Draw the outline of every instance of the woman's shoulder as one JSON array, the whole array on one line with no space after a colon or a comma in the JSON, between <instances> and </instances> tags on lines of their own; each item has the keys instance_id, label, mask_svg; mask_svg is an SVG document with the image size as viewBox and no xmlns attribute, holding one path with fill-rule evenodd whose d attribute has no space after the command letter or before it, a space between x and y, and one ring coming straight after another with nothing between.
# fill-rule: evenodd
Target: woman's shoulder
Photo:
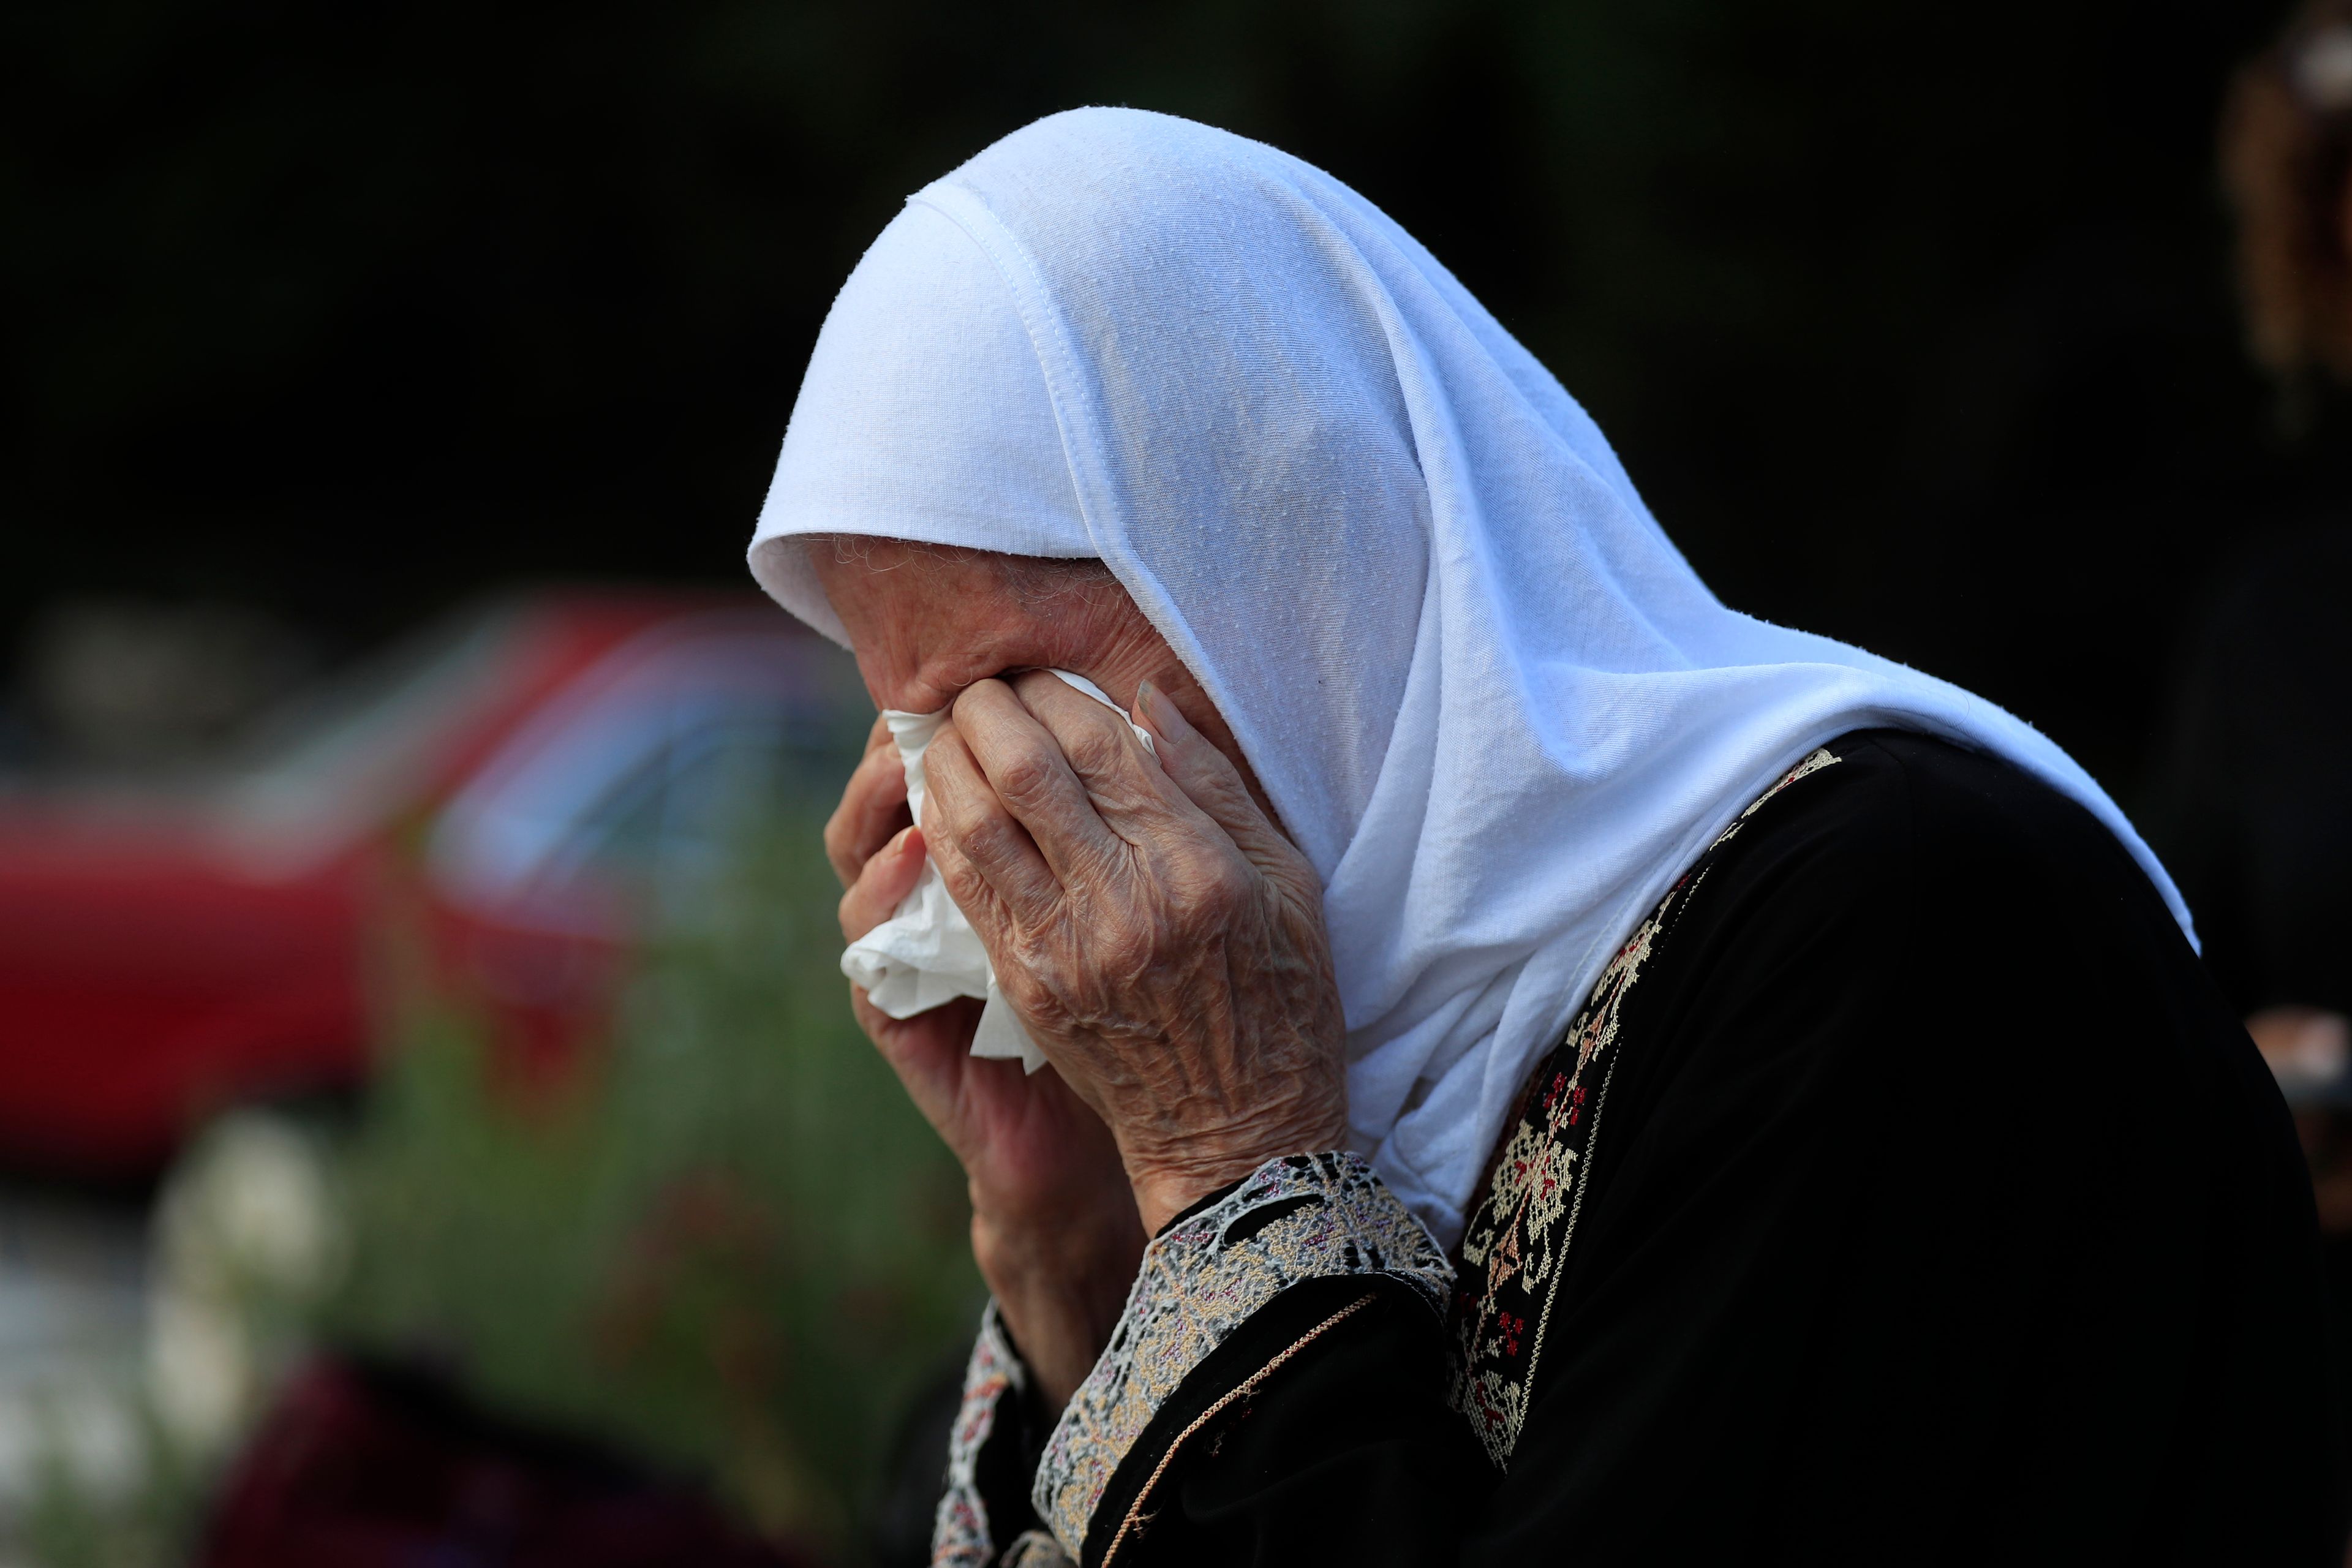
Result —
<instances>
[{"instance_id":1,"label":"woman's shoulder","mask_svg":"<svg viewBox=\"0 0 2352 1568\"><path fill-rule=\"evenodd\" d=\"M1922 877L1977 881L1990 875L2110 879L2119 876L2147 885L2147 879L2115 836L2081 805L2003 757L1936 736L1910 731L1879 729L1847 732L1815 753L1836 765L1818 764L1806 773L1801 790L1783 783L1750 808L1745 858L1770 848L1823 858L1862 884L1916 888Z\"/></svg>"},{"instance_id":2,"label":"woman's shoulder","mask_svg":"<svg viewBox=\"0 0 2352 1568\"><path fill-rule=\"evenodd\" d=\"M1842 739L1850 756L1883 759L1880 772L1890 790L1899 783L1903 817L1908 831L1907 871L1916 887L1934 888L1945 898L1969 892L2000 900L2011 927L2022 916L2052 913L2047 905L2025 906L2021 900L2053 897L2087 916L2097 904L2128 908L2178 942L2178 926L2157 888L2121 841L2083 805L2005 758L1933 736L1902 731L1873 731Z\"/></svg>"},{"instance_id":3,"label":"woman's shoulder","mask_svg":"<svg viewBox=\"0 0 2352 1568\"><path fill-rule=\"evenodd\" d=\"M1851 731L1824 745L1813 764L1766 794L1695 868L1703 878L1689 898L1687 950L1729 945L1777 954L1779 963L1835 963L1843 956L1879 966L1892 960L1898 939L1911 965L1939 971L1992 961L2024 945L2046 951L2100 934L2102 946L2177 947L2179 961L2194 961L2158 891L2116 837L2082 805L2004 758L1924 732L1880 729Z\"/></svg>"}]
</instances>

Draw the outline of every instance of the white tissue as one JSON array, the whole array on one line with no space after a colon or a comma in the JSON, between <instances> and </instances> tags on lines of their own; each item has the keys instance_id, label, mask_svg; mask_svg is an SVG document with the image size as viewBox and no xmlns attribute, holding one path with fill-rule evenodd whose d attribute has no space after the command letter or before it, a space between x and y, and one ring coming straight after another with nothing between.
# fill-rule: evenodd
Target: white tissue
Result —
<instances>
[{"instance_id":1,"label":"white tissue","mask_svg":"<svg viewBox=\"0 0 2352 1568\"><path fill-rule=\"evenodd\" d=\"M976 1058L1019 1058L1032 1074L1046 1060L999 990L983 945L968 919L951 899L936 867L928 855L915 886L890 918L848 946L840 963L845 975L866 991L872 1005L892 1018L908 1018L962 996L984 998L984 1005L970 1053ZM927 715L887 710L882 716L898 748L905 771L909 809L919 823L925 798L924 752L946 718L945 710ZM1049 671L1075 689L1118 712L1118 706L1098 688L1082 677L1059 669ZM1149 732L1129 723L1148 752L1155 750Z\"/></svg>"}]
</instances>

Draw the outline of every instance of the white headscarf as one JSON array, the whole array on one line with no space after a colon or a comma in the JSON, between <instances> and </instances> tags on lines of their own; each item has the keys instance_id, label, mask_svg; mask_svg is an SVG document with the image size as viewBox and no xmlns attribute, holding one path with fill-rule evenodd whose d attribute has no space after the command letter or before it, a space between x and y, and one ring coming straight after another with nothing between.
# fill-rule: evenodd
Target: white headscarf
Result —
<instances>
[{"instance_id":1,"label":"white headscarf","mask_svg":"<svg viewBox=\"0 0 2352 1568\"><path fill-rule=\"evenodd\" d=\"M753 573L785 606L839 640L843 634L790 535L836 531L1105 562L1210 694L1322 884L1348 1029L1352 1136L1394 1188L1450 1244L1520 1081L1561 1035L1608 959L1697 853L1780 773L1822 742L1860 726L1901 725L2004 755L2088 807L2127 847L2188 929L2179 893L2123 815L2077 763L2026 723L1973 695L1854 647L1759 621L1720 605L1658 527L1595 425L1556 382L1411 236L1337 180L1276 150L1180 119L1098 108L1055 115L1013 133L910 199L845 284L816 344L751 552Z\"/></svg>"}]
</instances>

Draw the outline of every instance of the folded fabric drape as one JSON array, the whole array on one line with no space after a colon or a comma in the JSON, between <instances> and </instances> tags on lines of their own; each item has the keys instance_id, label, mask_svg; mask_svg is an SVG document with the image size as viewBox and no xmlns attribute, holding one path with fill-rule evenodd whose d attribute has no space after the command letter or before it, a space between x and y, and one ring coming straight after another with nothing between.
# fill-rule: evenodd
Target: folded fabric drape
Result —
<instances>
[{"instance_id":1,"label":"folded fabric drape","mask_svg":"<svg viewBox=\"0 0 2352 1568\"><path fill-rule=\"evenodd\" d=\"M2091 809L2140 863L2186 930L2189 917L2161 867L2114 803L2062 749L1996 705L1887 659L1736 612L1716 599L1658 526L1591 418L1417 241L1338 180L1275 149L1166 115L1093 108L1033 123L912 197L844 286L813 356L750 555L755 575L788 609L841 637L793 535L854 532L1034 555L1100 557L1217 703L1289 832L1319 872L1349 1033L1351 1137L1385 1179L1449 1245L1525 1072L1558 1038L1620 943L1727 821L1791 764L1836 734L1878 725L1922 730L2007 757Z\"/></svg>"}]
</instances>

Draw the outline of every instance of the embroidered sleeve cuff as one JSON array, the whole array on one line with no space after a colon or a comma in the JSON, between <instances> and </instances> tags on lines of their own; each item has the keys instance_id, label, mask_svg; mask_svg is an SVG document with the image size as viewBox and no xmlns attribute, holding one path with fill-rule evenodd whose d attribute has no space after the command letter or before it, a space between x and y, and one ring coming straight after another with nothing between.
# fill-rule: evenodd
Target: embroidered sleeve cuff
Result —
<instances>
[{"instance_id":1,"label":"embroidered sleeve cuff","mask_svg":"<svg viewBox=\"0 0 2352 1568\"><path fill-rule=\"evenodd\" d=\"M951 1431L945 1489L935 1515L931 1563L940 1568L1068 1568L1055 1542L1038 1531L1022 1528L1034 1523L1024 1505L1018 1508L1019 1519L992 1518L982 1458L993 1438L1013 1442L1013 1437L1001 1430L1028 1389L1029 1373L1006 1331L996 1303L992 1300L984 1311L965 1375L961 1403ZM1015 1529L1021 1533L1001 1547L996 1537Z\"/></svg>"},{"instance_id":2,"label":"embroidered sleeve cuff","mask_svg":"<svg viewBox=\"0 0 2352 1568\"><path fill-rule=\"evenodd\" d=\"M1320 1278L1380 1275L1406 1283L1442 1316L1453 1276L1442 1248L1358 1155L1336 1152L1271 1159L1226 1195L1171 1225L1146 1249L1136 1283L1103 1355L1076 1394L1048 1439L1032 1491L1036 1511L1072 1559L1080 1561L1090 1521L1113 1477L1152 1418L1193 1370L1252 1316L1289 1288Z\"/></svg>"},{"instance_id":3,"label":"embroidered sleeve cuff","mask_svg":"<svg viewBox=\"0 0 2352 1568\"><path fill-rule=\"evenodd\" d=\"M1000 1405L1009 1396L1017 1397L1027 1383L1027 1372L1006 1336L994 1300L986 1306L965 1373L961 1402L950 1433L946 1486L935 1516L931 1559L934 1568L988 1568L997 1560L989 1517L978 1481L978 1458L995 1425Z\"/></svg>"}]
</instances>

